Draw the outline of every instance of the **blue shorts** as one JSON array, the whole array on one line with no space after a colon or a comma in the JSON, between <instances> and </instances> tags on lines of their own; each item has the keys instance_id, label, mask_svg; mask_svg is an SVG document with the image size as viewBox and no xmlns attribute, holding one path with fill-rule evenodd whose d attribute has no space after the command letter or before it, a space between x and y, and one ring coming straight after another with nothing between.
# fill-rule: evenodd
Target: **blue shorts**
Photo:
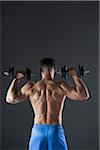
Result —
<instances>
[{"instance_id":1,"label":"blue shorts","mask_svg":"<svg viewBox=\"0 0 100 150\"><path fill-rule=\"evenodd\" d=\"M29 148L27 149L32 150L68 150L68 145L65 137L64 130L62 126L63 125L57 124L34 124L32 128L31 133L29 144Z\"/></svg>"}]
</instances>

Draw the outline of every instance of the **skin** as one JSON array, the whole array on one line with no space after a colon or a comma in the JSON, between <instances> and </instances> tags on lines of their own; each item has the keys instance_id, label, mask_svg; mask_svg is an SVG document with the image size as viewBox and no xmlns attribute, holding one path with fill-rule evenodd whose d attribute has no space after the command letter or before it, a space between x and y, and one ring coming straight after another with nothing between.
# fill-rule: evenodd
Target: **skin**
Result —
<instances>
[{"instance_id":1,"label":"skin","mask_svg":"<svg viewBox=\"0 0 100 150\"><path fill-rule=\"evenodd\" d=\"M53 68L44 67L42 70L41 75L42 79L36 82L37 83L29 82L28 82L22 86L20 90L17 90L17 87L19 83L24 77L25 76L21 73L17 73L16 76L17 77L13 79L10 86L9 86L6 97L6 102L11 104L15 104L21 102L25 100L29 100L32 106L35 116L34 120L34 124L55 124L57 123L62 124L62 113L64 105L64 102L67 96L70 100L79 101L86 101L90 97L88 89L82 80L77 74L76 70L74 68L70 68L68 71L68 73L72 78L75 84L75 86L74 87L68 84L67 81L59 81L59 82L54 80L55 68L51 67Z\"/></svg>"}]
</instances>

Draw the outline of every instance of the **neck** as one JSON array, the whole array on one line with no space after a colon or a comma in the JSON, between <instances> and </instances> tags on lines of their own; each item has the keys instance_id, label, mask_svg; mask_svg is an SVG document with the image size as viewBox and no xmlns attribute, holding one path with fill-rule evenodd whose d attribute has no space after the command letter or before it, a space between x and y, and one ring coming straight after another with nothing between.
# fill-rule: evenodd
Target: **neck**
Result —
<instances>
[{"instance_id":1,"label":"neck","mask_svg":"<svg viewBox=\"0 0 100 150\"><path fill-rule=\"evenodd\" d=\"M42 77L43 80L51 80L53 78L49 77Z\"/></svg>"},{"instance_id":2,"label":"neck","mask_svg":"<svg viewBox=\"0 0 100 150\"><path fill-rule=\"evenodd\" d=\"M42 78L44 80L52 80L52 79L51 75L47 74L48 75L43 75Z\"/></svg>"}]
</instances>

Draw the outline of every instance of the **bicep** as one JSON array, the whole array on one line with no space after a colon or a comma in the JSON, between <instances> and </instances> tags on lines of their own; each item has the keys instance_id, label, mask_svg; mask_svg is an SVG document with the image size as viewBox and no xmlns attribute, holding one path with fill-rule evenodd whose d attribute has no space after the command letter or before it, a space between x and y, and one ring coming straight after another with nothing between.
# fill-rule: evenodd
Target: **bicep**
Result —
<instances>
[{"instance_id":1,"label":"bicep","mask_svg":"<svg viewBox=\"0 0 100 150\"><path fill-rule=\"evenodd\" d=\"M70 92L69 90L66 94L67 97L72 100L83 100L83 97L75 90L77 89L72 88Z\"/></svg>"},{"instance_id":2,"label":"bicep","mask_svg":"<svg viewBox=\"0 0 100 150\"><path fill-rule=\"evenodd\" d=\"M15 96L14 99L15 100L11 103L15 104L13 103L18 103L24 101L28 99L28 96L25 95L20 92L22 91L18 91Z\"/></svg>"},{"instance_id":3,"label":"bicep","mask_svg":"<svg viewBox=\"0 0 100 150\"><path fill-rule=\"evenodd\" d=\"M69 99L74 100L82 100L82 98L80 94L79 94L75 88L76 87L73 87L66 82L63 81L60 86L61 86L62 90L63 88L64 95L68 97Z\"/></svg>"},{"instance_id":4,"label":"bicep","mask_svg":"<svg viewBox=\"0 0 100 150\"><path fill-rule=\"evenodd\" d=\"M14 99L12 103L12 104L21 102L29 99L29 89L30 89L32 85L33 84L29 82L27 83L21 87L21 89L15 94Z\"/></svg>"}]
</instances>

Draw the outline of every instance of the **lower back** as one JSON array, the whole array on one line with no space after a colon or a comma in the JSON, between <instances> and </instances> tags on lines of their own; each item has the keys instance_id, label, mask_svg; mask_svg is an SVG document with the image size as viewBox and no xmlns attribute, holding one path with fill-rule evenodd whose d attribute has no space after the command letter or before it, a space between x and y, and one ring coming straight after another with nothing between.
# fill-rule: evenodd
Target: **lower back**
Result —
<instances>
[{"instance_id":1,"label":"lower back","mask_svg":"<svg viewBox=\"0 0 100 150\"><path fill-rule=\"evenodd\" d=\"M62 124L61 119L60 117L55 115L56 114L41 114L39 115L35 115L34 122L34 124L56 124L57 123Z\"/></svg>"}]
</instances>

